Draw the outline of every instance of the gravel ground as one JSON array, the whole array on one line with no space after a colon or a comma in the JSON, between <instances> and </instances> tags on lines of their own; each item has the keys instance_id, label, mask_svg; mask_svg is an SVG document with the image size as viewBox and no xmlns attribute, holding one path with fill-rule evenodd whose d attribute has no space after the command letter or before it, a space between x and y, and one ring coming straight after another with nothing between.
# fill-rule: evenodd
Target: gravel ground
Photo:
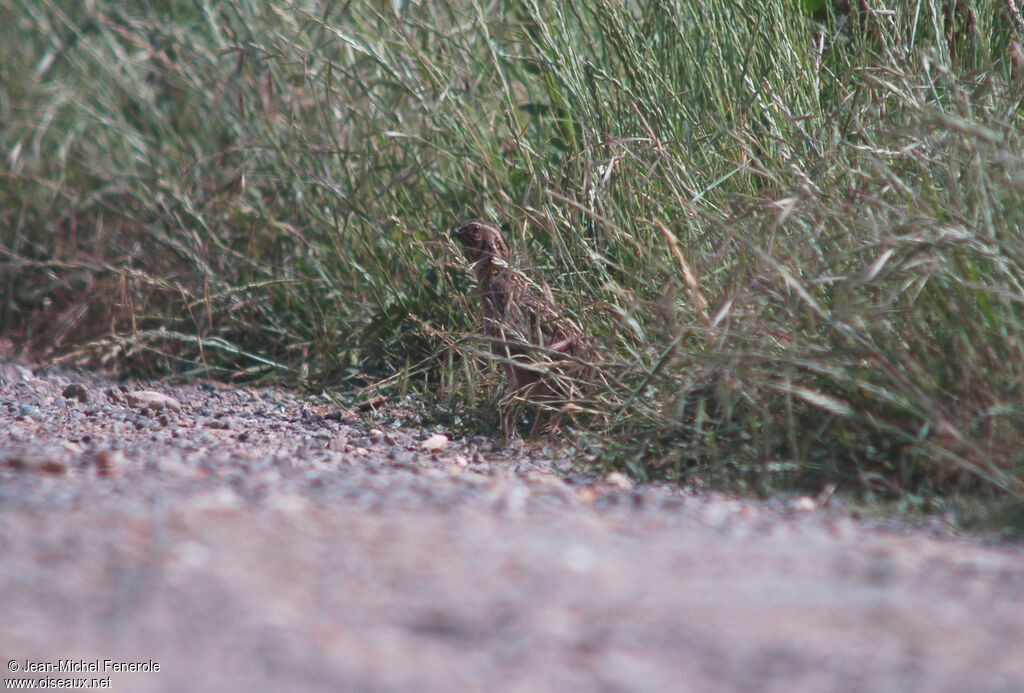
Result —
<instances>
[{"instance_id":1,"label":"gravel ground","mask_svg":"<svg viewBox=\"0 0 1024 693\"><path fill-rule=\"evenodd\" d=\"M416 428L383 431L369 428L348 412L277 390L117 381L96 373L44 370L0 362L0 653L8 664L4 681L82 679L120 691L845 691L1024 691L1024 549L932 527L859 519L842 507L821 508L811 499L740 500L712 492L578 475L571 461L521 444L510 448L482 438L449 440Z\"/></svg>"}]
</instances>

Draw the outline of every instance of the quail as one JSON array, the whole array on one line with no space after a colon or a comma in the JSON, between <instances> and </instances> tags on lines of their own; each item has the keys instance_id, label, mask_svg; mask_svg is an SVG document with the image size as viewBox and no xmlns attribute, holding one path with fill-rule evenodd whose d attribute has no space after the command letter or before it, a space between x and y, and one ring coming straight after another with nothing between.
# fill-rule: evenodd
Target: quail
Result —
<instances>
[{"instance_id":1,"label":"quail","mask_svg":"<svg viewBox=\"0 0 1024 693\"><path fill-rule=\"evenodd\" d=\"M577 323L560 315L551 298L549 290L542 284L536 284L513 266L511 248L498 226L482 219L466 221L450 235L461 244L476 276L484 317L484 334L490 341L492 351L501 361L514 395L523 400L535 402L551 399L555 374L569 375L590 348L590 341L584 331ZM537 435L543 417L537 415L531 435Z\"/></svg>"}]
</instances>

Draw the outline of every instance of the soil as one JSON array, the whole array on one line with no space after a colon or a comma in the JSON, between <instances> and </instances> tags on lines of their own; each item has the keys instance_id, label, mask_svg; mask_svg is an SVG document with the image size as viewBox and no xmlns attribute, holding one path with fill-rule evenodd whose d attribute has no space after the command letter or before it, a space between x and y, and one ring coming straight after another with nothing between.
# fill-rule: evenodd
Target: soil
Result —
<instances>
[{"instance_id":1,"label":"soil","mask_svg":"<svg viewBox=\"0 0 1024 693\"><path fill-rule=\"evenodd\" d=\"M937 523L924 526L859 517L835 499L824 505L813 498L739 499L700 489L631 484L624 476L585 476L565 454L540 446L438 436L441 430L374 428L349 411L274 389L119 381L98 373L46 370L0 362L0 648L7 681L85 678L119 691L844 691L1024 691L1024 548L990 538L962 535Z\"/></svg>"}]
</instances>

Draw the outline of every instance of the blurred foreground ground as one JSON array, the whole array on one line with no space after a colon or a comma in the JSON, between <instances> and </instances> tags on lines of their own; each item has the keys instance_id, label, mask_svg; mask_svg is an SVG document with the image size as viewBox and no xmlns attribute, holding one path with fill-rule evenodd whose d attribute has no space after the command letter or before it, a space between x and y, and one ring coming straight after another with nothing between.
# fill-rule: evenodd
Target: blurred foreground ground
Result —
<instances>
[{"instance_id":1,"label":"blurred foreground ground","mask_svg":"<svg viewBox=\"0 0 1024 693\"><path fill-rule=\"evenodd\" d=\"M99 673L31 673L28 678L106 677L114 691L845 691L1016 692L1024 690L1024 548L943 530L856 518L841 507L817 508L810 500L757 502L665 486L631 486L624 478L596 479L574 473L571 462L521 445L510 448L482 439L441 441L418 429L380 431L367 428L350 413L275 391L220 386L119 383L91 373L36 370L0 362L0 648L8 687L28 664L99 660ZM157 672L103 671L104 661L157 663Z\"/></svg>"}]
</instances>

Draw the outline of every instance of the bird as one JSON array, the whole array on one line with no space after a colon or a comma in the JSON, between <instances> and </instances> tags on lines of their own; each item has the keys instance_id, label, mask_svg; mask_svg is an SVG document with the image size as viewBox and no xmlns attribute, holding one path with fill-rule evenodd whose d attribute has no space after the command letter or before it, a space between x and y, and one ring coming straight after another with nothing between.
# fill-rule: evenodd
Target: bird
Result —
<instances>
[{"instance_id":1,"label":"bird","mask_svg":"<svg viewBox=\"0 0 1024 693\"><path fill-rule=\"evenodd\" d=\"M557 399L559 389L565 399L565 388L556 386L558 375L573 376L592 347L591 339L578 323L562 315L555 305L548 286L530 280L528 276L513 266L511 246L497 225L483 219L471 219L451 232L451 237L460 243L476 277L483 310L484 334L490 342L492 352L499 358L508 379L513 398L526 402L542 403ZM538 411L530 436L536 436L540 429L543 418Z\"/></svg>"}]
</instances>

